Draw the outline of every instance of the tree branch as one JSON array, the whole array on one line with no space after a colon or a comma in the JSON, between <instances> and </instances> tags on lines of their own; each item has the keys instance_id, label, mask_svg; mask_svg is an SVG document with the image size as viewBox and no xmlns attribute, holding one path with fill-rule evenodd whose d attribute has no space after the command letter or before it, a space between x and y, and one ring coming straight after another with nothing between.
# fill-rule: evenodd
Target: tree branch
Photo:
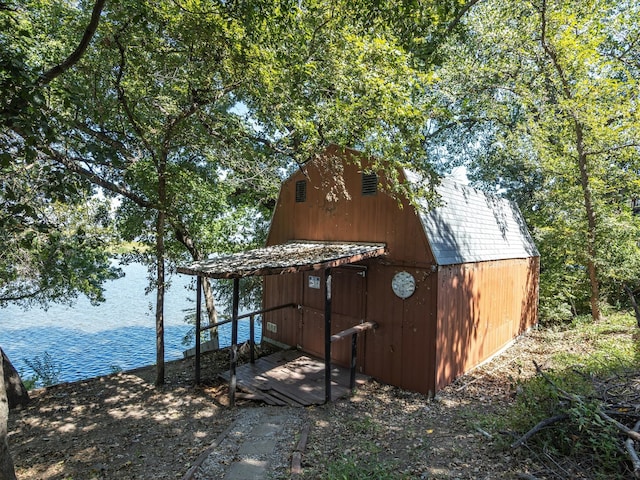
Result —
<instances>
[{"instance_id":1,"label":"tree branch","mask_svg":"<svg viewBox=\"0 0 640 480\"><path fill-rule=\"evenodd\" d=\"M640 143L635 142L631 142L625 144L612 146L612 147L600 150L593 150L595 151L585 150L584 153L586 155L592 156L595 155L606 154L625 149L630 148L635 148L640 147Z\"/></svg>"},{"instance_id":2,"label":"tree branch","mask_svg":"<svg viewBox=\"0 0 640 480\"><path fill-rule=\"evenodd\" d=\"M475 5L482 0L471 0L463 6L460 10L457 15L449 24L443 35L445 38L450 35L460 22L466 13Z\"/></svg>"},{"instance_id":3,"label":"tree branch","mask_svg":"<svg viewBox=\"0 0 640 480\"><path fill-rule=\"evenodd\" d=\"M534 435L544 428L550 425L569 419L571 417L566 413L564 414L559 414L549 418L544 419L537 424L516 441L511 444L510 446L513 450L521 445Z\"/></svg>"},{"instance_id":4,"label":"tree branch","mask_svg":"<svg viewBox=\"0 0 640 480\"><path fill-rule=\"evenodd\" d=\"M625 447L633 466L633 474L635 479L640 479L640 459L635 449L634 439L628 438L625 442ZM637 421L632 431L638 432L640 429L640 421Z\"/></svg>"},{"instance_id":5,"label":"tree branch","mask_svg":"<svg viewBox=\"0 0 640 480\"><path fill-rule=\"evenodd\" d=\"M102 187L111 192L122 196L132 201L141 207L149 209L156 209L157 207L151 202L143 197L136 194L130 191L123 186L117 183L103 178L97 174L86 168L81 166L73 160L69 159L53 150L49 149L45 152L50 158L62 165L70 171L79 175L85 178L94 184Z\"/></svg>"},{"instance_id":6,"label":"tree branch","mask_svg":"<svg viewBox=\"0 0 640 480\"><path fill-rule=\"evenodd\" d=\"M146 137L141 127L136 120L132 110L126 97L124 89L121 84L126 62L125 49L121 42L119 37L116 34L114 38L120 54L120 63L116 79L116 89L118 93L118 99L121 104L126 115L134 131L138 136L145 147L155 161L156 157L155 151Z\"/></svg>"},{"instance_id":7,"label":"tree branch","mask_svg":"<svg viewBox=\"0 0 640 480\"><path fill-rule=\"evenodd\" d=\"M82 132L108 145L119 152L122 155L126 157L130 157L129 152L129 148L122 143L121 141L111 138L108 134L103 131L97 131L93 129L87 125L83 123L76 123L76 128Z\"/></svg>"},{"instance_id":8,"label":"tree branch","mask_svg":"<svg viewBox=\"0 0 640 480\"><path fill-rule=\"evenodd\" d=\"M41 85L46 85L69 69L80 60L88 47L96 31L106 0L96 0L93 9L90 21L86 28L82 38L74 51L61 63L53 67L41 75L38 83Z\"/></svg>"}]
</instances>

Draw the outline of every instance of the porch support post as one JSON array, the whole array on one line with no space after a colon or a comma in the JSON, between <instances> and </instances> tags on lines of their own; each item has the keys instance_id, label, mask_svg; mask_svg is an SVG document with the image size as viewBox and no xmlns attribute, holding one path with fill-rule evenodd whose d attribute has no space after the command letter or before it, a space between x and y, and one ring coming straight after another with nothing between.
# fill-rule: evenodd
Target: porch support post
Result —
<instances>
[{"instance_id":1,"label":"porch support post","mask_svg":"<svg viewBox=\"0 0 640 480\"><path fill-rule=\"evenodd\" d=\"M196 288L196 315L195 338L195 384L200 385L201 363L201 321L202 307L201 303L202 287L202 277L197 275Z\"/></svg>"},{"instance_id":2,"label":"porch support post","mask_svg":"<svg viewBox=\"0 0 640 480\"><path fill-rule=\"evenodd\" d=\"M357 355L357 344L358 334L353 332L352 337L351 353L350 376L350 389L352 393L355 388L356 371Z\"/></svg>"},{"instance_id":3,"label":"porch support post","mask_svg":"<svg viewBox=\"0 0 640 480\"><path fill-rule=\"evenodd\" d=\"M332 401L331 387L331 310L332 298L331 285L332 281L331 268L325 268L325 310L324 314L325 318L325 403L328 403Z\"/></svg>"},{"instance_id":4,"label":"porch support post","mask_svg":"<svg viewBox=\"0 0 640 480\"><path fill-rule=\"evenodd\" d=\"M250 340L249 338L250 346L250 362L251 364L255 364L255 317L254 315L250 315Z\"/></svg>"},{"instance_id":5,"label":"porch support post","mask_svg":"<svg viewBox=\"0 0 640 480\"><path fill-rule=\"evenodd\" d=\"M232 316L232 323L231 342L230 359L231 363L230 372L229 399L231 407L235 406L235 397L237 381L236 375L236 371L238 356L238 322L239 300L239 278L233 278L233 285Z\"/></svg>"}]
</instances>

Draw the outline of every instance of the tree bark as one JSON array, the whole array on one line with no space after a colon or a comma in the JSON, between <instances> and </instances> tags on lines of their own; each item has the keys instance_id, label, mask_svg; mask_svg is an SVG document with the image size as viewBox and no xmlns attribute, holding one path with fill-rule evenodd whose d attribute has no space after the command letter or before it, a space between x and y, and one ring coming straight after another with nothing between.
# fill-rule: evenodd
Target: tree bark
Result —
<instances>
[{"instance_id":1,"label":"tree bark","mask_svg":"<svg viewBox=\"0 0 640 480\"><path fill-rule=\"evenodd\" d=\"M162 152L157 162L158 186L158 212L156 230L156 250L157 272L157 291L156 314L156 374L155 385L160 386L164 384L165 369L164 360L164 305L165 283L165 264L164 260L165 252L164 240L165 232L165 222L166 218L165 211L167 193L166 188L166 153Z\"/></svg>"},{"instance_id":2,"label":"tree bark","mask_svg":"<svg viewBox=\"0 0 640 480\"><path fill-rule=\"evenodd\" d=\"M576 139L576 145L578 156L578 164L580 172L580 181L582 189L584 205L587 219L587 266L590 284L591 293L590 298L592 318L596 321L601 320L602 316L599 306L600 295L599 288L599 281L596 263L596 247L597 243L596 232L596 216L592 199L588 168L588 158L585 149L582 124L574 116L574 120Z\"/></svg>"},{"instance_id":3,"label":"tree bark","mask_svg":"<svg viewBox=\"0 0 640 480\"><path fill-rule=\"evenodd\" d=\"M27 391L18 373L2 349L0 348L1 361L3 369L4 390L7 397L9 410L26 407L30 399Z\"/></svg>"},{"instance_id":4,"label":"tree bark","mask_svg":"<svg viewBox=\"0 0 640 480\"><path fill-rule=\"evenodd\" d=\"M7 441L8 428L7 426L9 409L9 405L6 391L4 369L4 362L0 360L0 480L16 480L14 465L11 457Z\"/></svg>"},{"instance_id":5,"label":"tree bark","mask_svg":"<svg viewBox=\"0 0 640 480\"><path fill-rule=\"evenodd\" d=\"M164 384L165 369L164 360L164 304L165 282L164 247L164 213L161 209L158 214L156 249L157 249L157 278L156 321L156 374L155 385L160 386Z\"/></svg>"},{"instance_id":6,"label":"tree bark","mask_svg":"<svg viewBox=\"0 0 640 480\"><path fill-rule=\"evenodd\" d=\"M623 283L623 288L628 295L632 304L634 311L637 324L637 325L640 329L640 307L637 302L634 293L628 286L628 285Z\"/></svg>"}]
</instances>

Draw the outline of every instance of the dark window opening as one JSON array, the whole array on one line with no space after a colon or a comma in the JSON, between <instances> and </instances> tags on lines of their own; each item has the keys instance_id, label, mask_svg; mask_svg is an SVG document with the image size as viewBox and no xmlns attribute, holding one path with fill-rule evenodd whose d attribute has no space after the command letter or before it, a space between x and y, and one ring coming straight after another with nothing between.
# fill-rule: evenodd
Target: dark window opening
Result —
<instances>
[{"instance_id":1,"label":"dark window opening","mask_svg":"<svg viewBox=\"0 0 640 480\"><path fill-rule=\"evenodd\" d=\"M378 178L376 173L364 173L363 171L362 178L362 195L364 196L375 195L377 192Z\"/></svg>"},{"instance_id":2,"label":"dark window opening","mask_svg":"<svg viewBox=\"0 0 640 480\"><path fill-rule=\"evenodd\" d=\"M296 181L295 198L296 203L306 202L307 184L306 180Z\"/></svg>"}]
</instances>

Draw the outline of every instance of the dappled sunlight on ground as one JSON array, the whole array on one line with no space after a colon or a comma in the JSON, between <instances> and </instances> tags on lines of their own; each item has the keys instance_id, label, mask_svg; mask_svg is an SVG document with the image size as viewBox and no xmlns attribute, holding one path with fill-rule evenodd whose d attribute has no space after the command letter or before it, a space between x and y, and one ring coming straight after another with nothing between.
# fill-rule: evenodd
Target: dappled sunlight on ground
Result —
<instances>
[{"instance_id":1,"label":"dappled sunlight on ground","mask_svg":"<svg viewBox=\"0 0 640 480\"><path fill-rule=\"evenodd\" d=\"M152 373L139 370L70 384L64 384L33 391L31 404L24 410L10 413L9 442L18 477L22 480L145 478L161 479L175 478L187 470L191 461L217 437L231 422L235 414L222 406L220 400L226 390L213 378L208 379L209 387L191 387L189 360L181 362L180 368L174 373L167 371L167 385L157 390L147 379ZM222 352L221 357L225 364L229 353Z\"/></svg>"}]
</instances>

